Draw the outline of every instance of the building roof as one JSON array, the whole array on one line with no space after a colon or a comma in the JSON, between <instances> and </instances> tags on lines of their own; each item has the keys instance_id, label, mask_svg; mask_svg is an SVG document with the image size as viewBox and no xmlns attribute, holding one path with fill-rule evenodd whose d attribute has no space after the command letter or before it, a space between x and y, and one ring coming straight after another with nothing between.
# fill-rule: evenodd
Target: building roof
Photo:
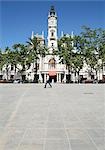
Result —
<instances>
[{"instance_id":1,"label":"building roof","mask_svg":"<svg viewBox=\"0 0 105 150\"><path fill-rule=\"evenodd\" d=\"M49 16L53 16L57 17L56 14L54 6L51 6L49 14Z\"/></svg>"}]
</instances>

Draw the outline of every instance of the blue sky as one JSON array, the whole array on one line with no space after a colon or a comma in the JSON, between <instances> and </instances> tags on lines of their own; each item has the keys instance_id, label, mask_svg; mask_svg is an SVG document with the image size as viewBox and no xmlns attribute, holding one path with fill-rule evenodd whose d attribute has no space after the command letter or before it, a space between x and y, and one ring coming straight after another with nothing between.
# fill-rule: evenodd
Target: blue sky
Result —
<instances>
[{"instance_id":1,"label":"blue sky","mask_svg":"<svg viewBox=\"0 0 105 150\"><path fill-rule=\"evenodd\" d=\"M22 0L16 1L3 0L1 1L0 2L0 46L3 50L7 46L11 47L13 44L18 43L25 43L31 35L32 30L33 32L41 34L42 30L43 31L45 32L45 36L47 39L47 15L51 5L54 5L58 16L58 35L60 38L60 32L64 30L64 33L71 33L73 30L75 34L79 34L82 30L81 31L81 26L85 25L90 27L93 28L100 28L100 27L105 29L105 11L104 13L105 5L105 1L99 0L101 1L88 1L83 0L81 1L77 0L71 1L59 1L61 0L55 1L50 1L52 0L46 1L34 1L36 0L30 1L26 0L20 1Z\"/></svg>"}]
</instances>

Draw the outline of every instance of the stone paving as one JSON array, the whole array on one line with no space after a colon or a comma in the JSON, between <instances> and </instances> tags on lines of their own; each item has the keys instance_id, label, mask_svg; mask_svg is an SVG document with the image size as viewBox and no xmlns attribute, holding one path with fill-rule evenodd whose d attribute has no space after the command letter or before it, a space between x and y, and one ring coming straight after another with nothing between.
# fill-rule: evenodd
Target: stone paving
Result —
<instances>
[{"instance_id":1,"label":"stone paving","mask_svg":"<svg viewBox=\"0 0 105 150\"><path fill-rule=\"evenodd\" d=\"M105 85L91 84L53 84L53 88L48 88L44 89L44 84L0 84L0 150L105 150L105 100Z\"/></svg>"}]
</instances>

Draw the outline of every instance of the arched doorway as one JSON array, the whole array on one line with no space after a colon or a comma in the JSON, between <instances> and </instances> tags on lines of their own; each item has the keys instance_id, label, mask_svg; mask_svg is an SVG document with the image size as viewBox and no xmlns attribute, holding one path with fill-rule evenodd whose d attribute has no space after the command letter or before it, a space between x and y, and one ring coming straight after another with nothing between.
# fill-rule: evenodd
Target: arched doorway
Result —
<instances>
[{"instance_id":1,"label":"arched doorway","mask_svg":"<svg viewBox=\"0 0 105 150\"><path fill-rule=\"evenodd\" d=\"M48 68L51 69L55 68L56 66L55 67L56 63L56 61L53 57L49 60L48 64Z\"/></svg>"},{"instance_id":2,"label":"arched doorway","mask_svg":"<svg viewBox=\"0 0 105 150\"><path fill-rule=\"evenodd\" d=\"M57 78L56 69L56 61L53 57L49 60L48 64L49 72L49 74L54 81L55 82L57 82Z\"/></svg>"}]
</instances>

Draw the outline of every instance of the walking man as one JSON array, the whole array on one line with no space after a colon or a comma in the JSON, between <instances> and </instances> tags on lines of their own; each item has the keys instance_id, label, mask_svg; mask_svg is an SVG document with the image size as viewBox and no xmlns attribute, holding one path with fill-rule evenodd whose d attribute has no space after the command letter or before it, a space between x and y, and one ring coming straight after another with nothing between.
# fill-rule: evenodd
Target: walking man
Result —
<instances>
[{"instance_id":1,"label":"walking man","mask_svg":"<svg viewBox=\"0 0 105 150\"><path fill-rule=\"evenodd\" d=\"M52 80L51 76L48 75L48 78L45 84L44 88L46 88L47 84L51 85L49 86L52 87L51 83L52 81Z\"/></svg>"}]
</instances>

